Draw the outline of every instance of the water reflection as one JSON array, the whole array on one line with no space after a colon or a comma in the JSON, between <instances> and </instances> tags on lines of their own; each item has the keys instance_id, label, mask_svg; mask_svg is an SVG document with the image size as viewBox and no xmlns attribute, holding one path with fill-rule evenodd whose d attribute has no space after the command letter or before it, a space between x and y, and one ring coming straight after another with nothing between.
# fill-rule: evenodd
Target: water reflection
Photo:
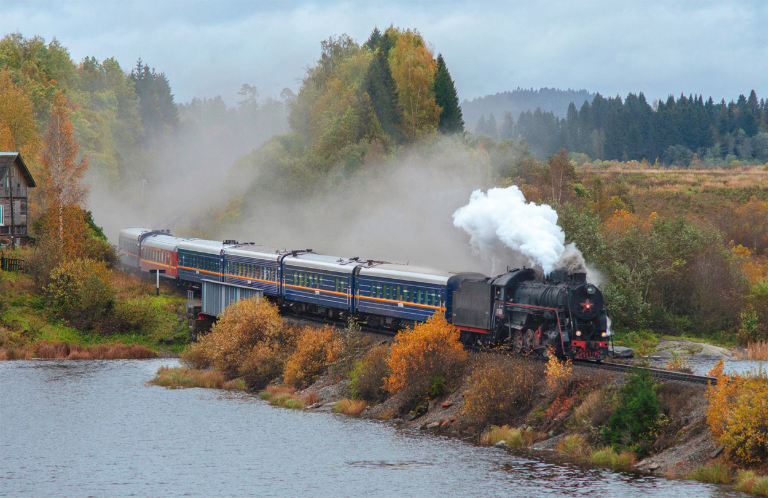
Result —
<instances>
[{"instance_id":1,"label":"water reflection","mask_svg":"<svg viewBox=\"0 0 768 498\"><path fill-rule=\"evenodd\" d=\"M461 441L376 422L323 413L298 412L275 408L250 394L205 390L169 390L146 384L160 365L174 364L174 360L110 361L50 361L0 362L0 496L361 496L371 497L408 496L556 496L571 497L591 495L629 496L715 497L740 496L721 487L582 468L517 457L501 449L476 447Z\"/></svg>"}]
</instances>

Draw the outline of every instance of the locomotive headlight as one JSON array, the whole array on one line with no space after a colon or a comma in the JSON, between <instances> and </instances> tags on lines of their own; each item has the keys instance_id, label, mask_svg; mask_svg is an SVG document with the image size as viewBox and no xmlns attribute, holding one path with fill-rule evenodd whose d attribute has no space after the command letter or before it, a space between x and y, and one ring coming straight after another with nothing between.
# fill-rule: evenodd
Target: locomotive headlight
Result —
<instances>
[{"instance_id":1,"label":"locomotive headlight","mask_svg":"<svg viewBox=\"0 0 768 498\"><path fill-rule=\"evenodd\" d=\"M588 285L586 288L586 292L591 295L595 294L596 290L596 287L593 285Z\"/></svg>"},{"instance_id":2,"label":"locomotive headlight","mask_svg":"<svg viewBox=\"0 0 768 498\"><path fill-rule=\"evenodd\" d=\"M607 337L608 335L608 333L606 332L602 332L601 336L603 337Z\"/></svg>"},{"instance_id":3,"label":"locomotive headlight","mask_svg":"<svg viewBox=\"0 0 768 498\"><path fill-rule=\"evenodd\" d=\"M576 332L576 336L580 337L582 335L581 331L577 330Z\"/></svg>"}]
</instances>

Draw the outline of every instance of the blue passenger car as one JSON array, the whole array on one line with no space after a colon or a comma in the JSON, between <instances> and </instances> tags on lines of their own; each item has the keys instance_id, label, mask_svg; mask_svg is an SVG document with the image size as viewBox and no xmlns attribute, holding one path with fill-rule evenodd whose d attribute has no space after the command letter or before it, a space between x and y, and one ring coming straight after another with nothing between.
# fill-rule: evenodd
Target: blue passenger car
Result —
<instances>
[{"instance_id":1,"label":"blue passenger car","mask_svg":"<svg viewBox=\"0 0 768 498\"><path fill-rule=\"evenodd\" d=\"M280 260L287 252L251 244L243 244L224 248L224 282L260 289L264 295L276 298L280 298L280 285L282 274Z\"/></svg>"},{"instance_id":2,"label":"blue passenger car","mask_svg":"<svg viewBox=\"0 0 768 498\"><path fill-rule=\"evenodd\" d=\"M461 280L469 276L476 277L476 274L453 273L435 269L396 264L385 263L367 265L360 268L356 281L357 286L355 294L356 310L361 321L372 326L397 330L402 327L425 321L436 313L442 313L450 323L453 294Z\"/></svg>"},{"instance_id":3,"label":"blue passenger car","mask_svg":"<svg viewBox=\"0 0 768 498\"><path fill-rule=\"evenodd\" d=\"M188 239L178 244L178 277L180 281L200 289L202 279L222 281L224 261L223 254L224 249L233 245L219 241L215 241L199 239Z\"/></svg>"},{"instance_id":4,"label":"blue passenger car","mask_svg":"<svg viewBox=\"0 0 768 498\"><path fill-rule=\"evenodd\" d=\"M282 257L282 276L284 304L298 313L308 313L332 319L343 319L353 312L354 269L361 264L358 260L304 252L292 252Z\"/></svg>"}]
</instances>

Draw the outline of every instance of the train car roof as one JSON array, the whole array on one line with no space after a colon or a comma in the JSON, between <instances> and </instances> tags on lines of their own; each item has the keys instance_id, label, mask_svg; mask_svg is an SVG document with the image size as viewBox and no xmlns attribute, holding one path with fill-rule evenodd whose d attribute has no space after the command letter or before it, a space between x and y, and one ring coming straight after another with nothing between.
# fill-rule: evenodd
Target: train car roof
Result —
<instances>
[{"instance_id":1,"label":"train car roof","mask_svg":"<svg viewBox=\"0 0 768 498\"><path fill-rule=\"evenodd\" d=\"M178 245L186 239L173 236L169 234L153 234L146 237L142 242L142 246L167 250L172 251L176 251Z\"/></svg>"},{"instance_id":2,"label":"train car roof","mask_svg":"<svg viewBox=\"0 0 768 498\"><path fill-rule=\"evenodd\" d=\"M142 234L153 231L151 229L142 227L127 227L120 230L119 235L121 237L126 237L136 239L138 239Z\"/></svg>"},{"instance_id":3,"label":"train car roof","mask_svg":"<svg viewBox=\"0 0 768 498\"><path fill-rule=\"evenodd\" d=\"M356 259L342 258L342 257L310 253L298 253L300 254L286 256L284 260L286 266L290 266L298 268L303 268L320 269L334 271L351 274L354 268L363 262Z\"/></svg>"},{"instance_id":4,"label":"train car roof","mask_svg":"<svg viewBox=\"0 0 768 498\"><path fill-rule=\"evenodd\" d=\"M386 263L373 266L365 266L360 271L360 276L375 277L408 280L425 283L443 285L447 284L449 278L457 274L452 272L431 268Z\"/></svg>"},{"instance_id":5,"label":"train car roof","mask_svg":"<svg viewBox=\"0 0 768 498\"><path fill-rule=\"evenodd\" d=\"M276 261L279 260L280 256L286 253L287 251L259 245L238 245L238 246L225 247L225 257L230 256L238 256L242 257L264 259L272 261Z\"/></svg>"},{"instance_id":6,"label":"train car roof","mask_svg":"<svg viewBox=\"0 0 768 498\"><path fill-rule=\"evenodd\" d=\"M231 244L226 244L221 241L217 241L201 239L186 239L178 244L178 249L181 250L193 251L208 254L221 255L222 248L231 247Z\"/></svg>"}]
</instances>

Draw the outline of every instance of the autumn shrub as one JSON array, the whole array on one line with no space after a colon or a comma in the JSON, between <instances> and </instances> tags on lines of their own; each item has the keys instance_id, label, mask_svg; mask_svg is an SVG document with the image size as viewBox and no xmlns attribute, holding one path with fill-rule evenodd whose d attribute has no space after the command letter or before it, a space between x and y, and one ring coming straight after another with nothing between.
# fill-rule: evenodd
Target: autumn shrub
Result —
<instances>
[{"instance_id":1,"label":"autumn shrub","mask_svg":"<svg viewBox=\"0 0 768 498\"><path fill-rule=\"evenodd\" d=\"M763 371L753 372L745 376L733 375L722 375L722 368L719 372L717 384L709 387L707 397L710 405L707 414L707 422L715 437L725 448L727 455L745 464L758 464L767 462L768 452L768 406L765 402L768 397L768 377Z\"/></svg>"},{"instance_id":2,"label":"autumn shrub","mask_svg":"<svg viewBox=\"0 0 768 498\"><path fill-rule=\"evenodd\" d=\"M571 417L568 422L568 427L572 429L577 429L602 426L607 422L612 412L611 404L606 398L606 391L599 389L595 389L588 393L575 408Z\"/></svg>"},{"instance_id":3,"label":"autumn shrub","mask_svg":"<svg viewBox=\"0 0 768 498\"><path fill-rule=\"evenodd\" d=\"M35 284L37 291L43 292L51 280L51 275L54 269L60 265L63 259L62 252L60 245L56 239L44 238L38 241L32 249L25 254L26 271L32 278Z\"/></svg>"},{"instance_id":4,"label":"autumn shrub","mask_svg":"<svg viewBox=\"0 0 768 498\"><path fill-rule=\"evenodd\" d=\"M543 369L540 363L518 358L514 359L501 356L490 355L480 360L471 373L468 383L469 387L465 395L464 413L469 423L476 424L495 424L500 425L508 422L530 406L536 391L537 380L542 376Z\"/></svg>"},{"instance_id":5,"label":"autumn shrub","mask_svg":"<svg viewBox=\"0 0 768 498\"><path fill-rule=\"evenodd\" d=\"M412 399L423 397L436 397L457 380L466 363L467 354L461 342L458 329L449 324L441 313L437 313L424 323L415 325L412 329L402 331L395 338L387 363L391 372L386 381L386 389L393 393L402 393Z\"/></svg>"},{"instance_id":6,"label":"autumn shrub","mask_svg":"<svg viewBox=\"0 0 768 498\"><path fill-rule=\"evenodd\" d=\"M390 373L389 367L387 363L389 352L389 346L385 344L381 344L374 347L360 360L356 363L351 375L350 390L353 397L367 400L373 402L379 402L386 399L387 392L384 386L386 380Z\"/></svg>"},{"instance_id":7,"label":"autumn shrub","mask_svg":"<svg viewBox=\"0 0 768 498\"><path fill-rule=\"evenodd\" d=\"M350 318L346 327L336 332L336 339L337 345L334 357L330 362L328 366L328 370L331 375L336 378L340 378L347 377L352 372L360 358L365 354L369 347L371 340L369 335L363 333L360 327L354 319Z\"/></svg>"},{"instance_id":8,"label":"autumn shrub","mask_svg":"<svg viewBox=\"0 0 768 498\"><path fill-rule=\"evenodd\" d=\"M199 341L200 354L209 361L212 366L222 371L226 378L231 379L242 377L250 388L259 388L281 375L285 362L295 345L295 331L284 324L277 307L265 300L254 299L233 302L223 313L209 334L201 337Z\"/></svg>"},{"instance_id":9,"label":"autumn shrub","mask_svg":"<svg viewBox=\"0 0 768 498\"><path fill-rule=\"evenodd\" d=\"M63 262L53 270L49 283L46 288L46 299L52 313L70 323L73 327L83 330L90 330L104 316L110 311L114 304L115 298L115 291L110 282L111 274L105 263L87 259L78 259Z\"/></svg>"},{"instance_id":10,"label":"autumn shrub","mask_svg":"<svg viewBox=\"0 0 768 498\"><path fill-rule=\"evenodd\" d=\"M197 369L206 369L210 367L210 361L203 346L199 343L193 343L186 346L180 354L180 360L182 364L190 368Z\"/></svg>"},{"instance_id":11,"label":"autumn shrub","mask_svg":"<svg viewBox=\"0 0 768 498\"><path fill-rule=\"evenodd\" d=\"M356 417L360 415L364 411L367 406L367 402L365 400L361 400L349 399L346 398L339 401L334 405L333 410L334 412Z\"/></svg>"},{"instance_id":12,"label":"autumn shrub","mask_svg":"<svg viewBox=\"0 0 768 498\"><path fill-rule=\"evenodd\" d=\"M642 453L647 452L650 444L655 438L654 430L659 416L660 410L656 384L647 370L637 370L627 374L624 385L619 394L618 405L603 432L604 441L617 451L621 449L630 447Z\"/></svg>"},{"instance_id":13,"label":"autumn shrub","mask_svg":"<svg viewBox=\"0 0 768 498\"><path fill-rule=\"evenodd\" d=\"M298 332L295 350L287 360L283 370L284 384L298 388L303 388L310 384L320 375L324 372L327 366L336 360L339 348L339 340L335 329L329 326L318 329L307 325Z\"/></svg>"},{"instance_id":14,"label":"autumn shrub","mask_svg":"<svg viewBox=\"0 0 768 498\"><path fill-rule=\"evenodd\" d=\"M546 368L546 375L547 385L551 392L555 393L561 390L564 384L572 374L572 363L570 358L563 362L557 356L554 347L549 346L548 355L549 356Z\"/></svg>"},{"instance_id":15,"label":"autumn shrub","mask_svg":"<svg viewBox=\"0 0 768 498\"><path fill-rule=\"evenodd\" d=\"M713 484L728 484L732 480L730 467L725 462L716 462L711 464L703 466L700 466L691 473L688 477L691 479Z\"/></svg>"}]
</instances>

